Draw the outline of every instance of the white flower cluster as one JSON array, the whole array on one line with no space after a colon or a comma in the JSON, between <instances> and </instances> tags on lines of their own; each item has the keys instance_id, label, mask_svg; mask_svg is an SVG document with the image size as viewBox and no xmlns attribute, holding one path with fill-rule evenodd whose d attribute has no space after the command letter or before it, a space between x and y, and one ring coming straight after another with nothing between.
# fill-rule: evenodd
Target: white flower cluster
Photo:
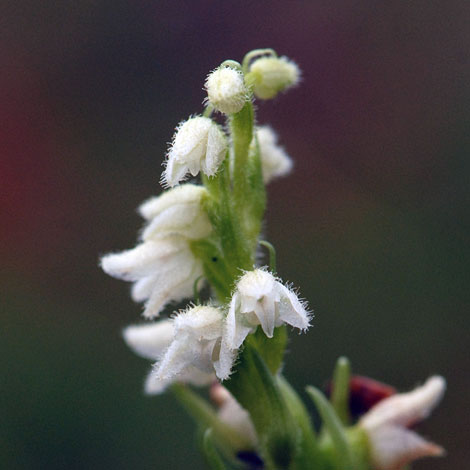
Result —
<instances>
[{"instance_id":1,"label":"white flower cluster","mask_svg":"<svg viewBox=\"0 0 470 470\"><path fill-rule=\"evenodd\" d=\"M185 184L166 192L143 203L138 210L147 222L141 236L141 243L134 248L120 253L107 255L102 258L101 265L104 271L110 275L120 279L133 282L132 297L137 302L145 302L144 317L151 318L157 316L169 302L179 301L192 295L194 282L202 273L202 263L191 252L189 240L207 237L212 231L212 227L202 206L202 199L208 191L203 187L190 184Z\"/></svg>"},{"instance_id":2,"label":"white flower cluster","mask_svg":"<svg viewBox=\"0 0 470 470\"><path fill-rule=\"evenodd\" d=\"M212 306L194 306L180 313L173 318L156 324L129 327L124 332L124 337L129 346L138 354L157 361L146 382L146 393L159 393L174 381L190 383L196 385L206 385L217 377L222 380L227 379L230 374L239 349L248 334L253 332L259 324L267 336L273 337L274 328L286 324L304 330L308 328L310 316L303 302L299 300L296 294L285 286L270 273L260 268L246 273L239 279L227 314L223 308Z\"/></svg>"},{"instance_id":3,"label":"white flower cluster","mask_svg":"<svg viewBox=\"0 0 470 470\"><path fill-rule=\"evenodd\" d=\"M133 283L132 296L136 302L145 302L144 317L151 319L159 315L166 305L192 296L195 283L203 274L203 262L191 251L192 242L209 238L213 233L213 228L204 207L204 199L211 197L206 187L187 183L179 185L190 175L195 177L201 172L209 178L216 175L225 159L229 162L229 139L222 127L208 116L193 116L178 126L168 152L161 180L168 191L143 203L138 210L147 223L142 230L139 244L131 250L104 256L101 261L102 270L113 276ZM154 369L147 380L145 388L148 393L159 393L175 380L203 386L218 378L223 380L229 377L239 349L246 337L260 326L268 337L273 337L275 327L287 324L304 331L309 325L309 313L297 296L270 273L261 268L245 273L238 281L230 303L224 306L208 305L190 307L173 318L146 325L132 326L124 330L124 339L137 354L156 361ZM209 107L228 115L238 113L251 99L252 92L265 99L292 85L298 79L298 69L284 58L266 60L262 58L252 63L250 72L255 81L249 87L246 83L246 70L224 64L209 74L205 83ZM255 128L256 135L250 146L258 145L264 182L268 182L289 172L292 166L290 158L278 144L276 134L267 125Z\"/></svg>"}]
</instances>

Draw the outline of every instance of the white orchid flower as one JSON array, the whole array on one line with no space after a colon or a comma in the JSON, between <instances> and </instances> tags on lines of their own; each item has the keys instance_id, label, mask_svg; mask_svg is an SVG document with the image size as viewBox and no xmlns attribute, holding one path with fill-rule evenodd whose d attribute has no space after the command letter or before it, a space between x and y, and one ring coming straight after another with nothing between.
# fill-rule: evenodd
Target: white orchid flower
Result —
<instances>
[{"instance_id":1,"label":"white orchid flower","mask_svg":"<svg viewBox=\"0 0 470 470\"><path fill-rule=\"evenodd\" d=\"M262 269L246 272L239 280L231 300L224 327L224 335L221 347L221 357L227 357L229 353L236 354L246 337L260 325L266 335L270 338L274 335L274 328L287 324L305 331L309 326L310 314L294 292L285 286L270 273ZM230 374L231 361L221 363L218 377L226 379Z\"/></svg>"},{"instance_id":2,"label":"white orchid flower","mask_svg":"<svg viewBox=\"0 0 470 470\"><path fill-rule=\"evenodd\" d=\"M134 248L117 254L108 254L102 258L101 265L104 271L111 276L127 281L135 282L132 289L132 299L137 302L145 302L144 317L151 318L157 316L169 302L182 300L191 296L193 292L193 286L196 279L202 275L202 264L191 252L188 242L184 237L175 235L167 238L145 241Z\"/></svg>"},{"instance_id":3,"label":"white orchid flower","mask_svg":"<svg viewBox=\"0 0 470 470\"><path fill-rule=\"evenodd\" d=\"M155 323L129 326L123 332L123 336L126 343L134 352L142 357L155 361L160 360L172 342L174 337L174 324L173 320L163 320ZM215 374L202 372L193 367L188 367L174 378L170 379L159 379L152 371L148 376L145 383L145 392L148 394L157 394L161 393L173 382L187 383L192 385L201 386L210 385L215 379Z\"/></svg>"},{"instance_id":4,"label":"white orchid flower","mask_svg":"<svg viewBox=\"0 0 470 470\"><path fill-rule=\"evenodd\" d=\"M291 159L282 147L277 144L278 137L272 128L268 126L262 126L257 128L256 134L257 136L260 153L262 168L263 179L265 184L266 184L278 177L287 175L292 170L293 164Z\"/></svg>"},{"instance_id":5,"label":"white orchid flower","mask_svg":"<svg viewBox=\"0 0 470 470\"><path fill-rule=\"evenodd\" d=\"M208 306L195 306L179 314L172 320L174 325L174 336L170 345L161 359L157 364L153 373L157 380L169 380L196 370L206 374L211 374L215 371L218 376L220 362L233 361L233 354L224 351L225 356L221 358L221 345L223 329L224 312L219 308Z\"/></svg>"},{"instance_id":6,"label":"white orchid flower","mask_svg":"<svg viewBox=\"0 0 470 470\"><path fill-rule=\"evenodd\" d=\"M443 455L444 451L441 447L426 440L408 428L427 418L443 396L446 386L445 379L439 376L433 376L427 380L425 384L410 392L394 395L381 401L366 413L359 422L359 426L363 428L368 435L373 463L378 470L398 470L408 463L422 457Z\"/></svg>"},{"instance_id":7,"label":"white orchid flower","mask_svg":"<svg viewBox=\"0 0 470 470\"><path fill-rule=\"evenodd\" d=\"M219 126L209 118L200 116L189 119L178 126L177 130L174 136L172 144L167 156L166 167L162 176L162 183L166 186L174 186L184 179L189 172L194 177L201 171L208 176L212 176L216 174L221 163L225 157L227 150L227 138Z\"/></svg>"},{"instance_id":8,"label":"white orchid flower","mask_svg":"<svg viewBox=\"0 0 470 470\"><path fill-rule=\"evenodd\" d=\"M164 192L160 196L151 198L143 203L139 208L139 213L149 222L142 234L142 240L148 240L158 238L162 238L174 234L181 235L193 240L207 237L213 230L207 215L202 206L202 200L207 194L207 190L202 186L191 184L184 184Z\"/></svg>"},{"instance_id":9,"label":"white orchid flower","mask_svg":"<svg viewBox=\"0 0 470 470\"><path fill-rule=\"evenodd\" d=\"M258 444L258 438L253 423L249 414L238 402L230 392L222 385L218 382L214 382L210 389L210 397L213 403L217 406L219 419L236 431L242 436L254 447Z\"/></svg>"}]
</instances>

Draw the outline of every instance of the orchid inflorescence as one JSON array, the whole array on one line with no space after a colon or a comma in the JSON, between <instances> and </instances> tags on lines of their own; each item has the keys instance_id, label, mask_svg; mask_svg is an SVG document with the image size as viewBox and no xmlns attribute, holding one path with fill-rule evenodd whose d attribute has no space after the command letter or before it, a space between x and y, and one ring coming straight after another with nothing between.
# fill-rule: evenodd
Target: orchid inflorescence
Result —
<instances>
[{"instance_id":1,"label":"orchid inflorescence","mask_svg":"<svg viewBox=\"0 0 470 470\"><path fill-rule=\"evenodd\" d=\"M407 427L428 416L445 391L445 380L435 375L413 392L382 397L353 425L349 408L351 376L348 360L340 358L335 370L330 399L317 389L307 386L307 392L316 405L323 423L323 430L317 434L301 399L280 373L287 340L287 326L304 332L309 328L313 315L295 290L276 275L274 247L259 238L266 201L265 184L292 171L292 162L269 126L257 124L254 115L253 98L270 99L299 83L300 71L294 62L270 49L260 49L248 53L242 62L227 60L209 74L205 82L205 111L200 115L194 115L178 125L165 161L161 182L167 190L143 203L138 211L146 221L136 248L104 256L100 263L106 273L132 283L132 299L144 303L143 315L149 322L127 327L123 333L126 343L140 356L155 362L145 382L145 393L158 394L170 389L202 428L202 446L207 462L212 468L321 469L370 469L397 470L415 458L442 454L442 448L423 439ZM172 305L186 299L190 302L186 308L164 319L157 318ZM262 245L269 248L269 267L257 265ZM209 386L212 405L189 387ZM221 114L227 118L223 128L216 120ZM199 175L201 182L183 182Z\"/></svg>"}]
</instances>

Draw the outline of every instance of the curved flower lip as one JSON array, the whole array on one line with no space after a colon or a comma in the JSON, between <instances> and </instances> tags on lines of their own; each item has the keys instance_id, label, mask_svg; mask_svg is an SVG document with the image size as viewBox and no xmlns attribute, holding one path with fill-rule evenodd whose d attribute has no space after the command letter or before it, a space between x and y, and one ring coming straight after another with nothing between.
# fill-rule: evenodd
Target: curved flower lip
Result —
<instances>
[{"instance_id":1,"label":"curved flower lip","mask_svg":"<svg viewBox=\"0 0 470 470\"><path fill-rule=\"evenodd\" d=\"M363 428L368 435L371 449L371 454L374 465L380 470L395 470L408 463L418 458L429 456L440 456L444 454L443 448L424 439L416 433L407 428L428 417L431 412L441 399L445 391L446 385L444 378L436 375L427 380L425 384L410 392L393 395L381 401L367 412L359 422L359 426Z\"/></svg>"}]
</instances>

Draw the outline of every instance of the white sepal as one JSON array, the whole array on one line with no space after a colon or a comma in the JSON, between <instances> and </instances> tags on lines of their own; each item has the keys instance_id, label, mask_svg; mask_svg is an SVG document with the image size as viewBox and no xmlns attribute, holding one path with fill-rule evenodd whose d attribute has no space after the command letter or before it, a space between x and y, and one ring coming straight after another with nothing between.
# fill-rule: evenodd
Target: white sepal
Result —
<instances>
[{"instance_id":1,"label":"white sepal","mask_svg":"<svg viewBox=\"0 0 470 470\"><path fill-rule=\"evenodd\" d=\"M216 174L219 167L225 156L227 149L227 140L225 135L219 126L209 118L200 116L189 119L179 125L173 139L172 144L167 156L166 167L162 175L162 183L166 186L174 186L184 179L189 172L194 177L202 170L207 176L212 176Z\"/></svg>"},{"instance_id":2,"label":"white sepal","mask_svg":"<svg viewBox=\"0 0 470 470\"><path fill-rule=\"evenodd\" d=\"M421 457L442 455L444 451L441 447L426 440L408 428L429 416L431 412L442 398L446 387L445 380L439 376L433 376L427 380L425 384L410 392L394 395L381 401L367 412L359 422L359 426L363 428L368 435L373 463L379 470L396 470L416 459Z\"/></svg>"},{"instance_id":3,"label":"white sepal","mask_svg":"<svg viewBox=\"0 0 470 470\"><path fill-rule=\"evenodd\" d=\"M124 329L123 336L128 346L137 354L143 357L154 361L161 359L174 339L174 321L170 319L148 324L130 326ZM208 385L216 380L214 373L206 373L199 370L192 366L188 366L176 377L168 379L159 379L153 369L146 378L144 389L147 394L158 394L164 392L166 388L174 382L187 383L197 386L203 386Z\"/></svg>"},{"instance_id":4,"label":"white sepal","mask_svg":"<svg viewBox=\"0 0 470 470\"><path fill-rule=\"evenodd\" d=\"M143 203L139 208L139 212L145 219L149 221L142 234L142 239L147 240L166 237L166 236L175 234L184 236L190 239L199 239L207 237L211 233L212 228L207 215L202 206L202 198L207 195L207 190L202 186L190 184L184 184L164 192L160 196L151 198Z\"/></svg>"},{"instance_id":5,"label":"white sepal","mask_svg":"<svg viewBox=\"0 0 470 470\"><path fill-rule=\"evenodd\" d=\"M135 353L147 359L154 360L159 359L172 341L174 334L174 329L172 320L162 320L154 323L139 325L133 325L126 327L123 331L123 336L126 343Z\"/></svg>"},{"instance_id":6,"label":"white sepal","mask_svg":"<svg viewBox=\"0 0 470 470\"><path fill-rule=\"evenodd\" d=\"M285 176L292 170L293 164L291 159L282 147L278 145L276 133L268 126L262 126L257 128L256 136L257 135L262 167L263 179L266 184L278 177Z\"/></svg>"}]
</instances>

